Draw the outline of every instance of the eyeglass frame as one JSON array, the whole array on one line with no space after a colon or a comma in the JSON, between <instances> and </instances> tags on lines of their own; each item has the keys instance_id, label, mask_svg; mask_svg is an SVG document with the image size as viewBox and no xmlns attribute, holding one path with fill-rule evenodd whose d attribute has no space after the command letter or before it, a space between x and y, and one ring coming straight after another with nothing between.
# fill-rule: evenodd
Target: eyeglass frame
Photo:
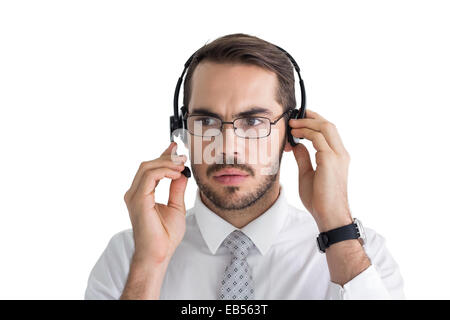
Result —
<instances>
[{"instance_id":1,"label":"eyeglass frame","mask_svg":"<svg viewBox=\"0 0 450 320\"><path fill-rule=\"evenodd\" d=\"M189 114L187 111L183 117L186 122L186 128L189 133L195 136L202 137L208 137L208 138L220 136L223 130L223 125L226 124L232 124L233 126L233 130L236 135L237 136L241 138L248 139L257 139L264 138L270 136L271 132L272 125L276 125L278 121L284 117L286 115L290 116L290 113L295 109L288 109L288 110L282 113L276 120L272 121L269 118L261 116L245 116L239 117L235 119L232 121L223 121L220 117L212 115L193 114ZM270 125L268 134L266 136L258 137L243 137L236 134L235 120L236 121L241 119L245 119L246 118L261 118L266 119L268 120ZM190 116L202 116L214 118L220 120L221 124L220 129L220 134L212 136L208 136L198 135L191 132L187 127L187 121Z\"/></svg>"}]
</instances>

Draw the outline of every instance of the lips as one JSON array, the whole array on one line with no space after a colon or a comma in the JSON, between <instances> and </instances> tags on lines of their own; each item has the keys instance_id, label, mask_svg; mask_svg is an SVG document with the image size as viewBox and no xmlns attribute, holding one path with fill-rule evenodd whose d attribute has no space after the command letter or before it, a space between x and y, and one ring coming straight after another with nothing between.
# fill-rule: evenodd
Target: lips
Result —
<instances>
[{"instance_id":1,"label":"lips","mask_svg":"<svg viewBox=\"0 0 450 320\"><path fill-rule=\"evenodd\" d=\"M223 169L219 171L214 175L215 177L227 175L236 176L248 176L248 174L243 171L236 169L231 168L229 169Z\"/></svg>"},{"instance_id":2,"label":"lips","mask_svg":"<svg viewBox=\"0 0 450 320\"><path fill-rule=\"evenodd\" d=\"M232 185L240 183L246 179L249 175L246 173L240 170L236 169L223 169L219 171L213 176L214 180L222 184L228 185Z\"/></svg>"}]
</instances>

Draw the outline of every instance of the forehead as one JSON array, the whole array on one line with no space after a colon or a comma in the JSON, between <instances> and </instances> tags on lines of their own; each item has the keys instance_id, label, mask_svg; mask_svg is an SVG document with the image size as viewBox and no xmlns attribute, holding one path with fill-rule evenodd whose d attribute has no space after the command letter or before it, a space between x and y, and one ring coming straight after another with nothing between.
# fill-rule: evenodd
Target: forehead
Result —
<instances>
[{"instance_id":1,"label":"forehead","mask_svg":"<svg viewBox=\"0 0 450 320\"><path fill-rule=\"evenodd\" d=\"M282 107L276 100L276 93L278 86L278 81L275 73L255 65L244 64L240 63L218 63L207 61L199 64L194 71L191 82L191 96L188 111L199 108L204 109L208 109L215 113L225 117L244 111L253 107L260 107L268 109L274 114L278 114L282 112Z\"/></svg>"}]
</instances>

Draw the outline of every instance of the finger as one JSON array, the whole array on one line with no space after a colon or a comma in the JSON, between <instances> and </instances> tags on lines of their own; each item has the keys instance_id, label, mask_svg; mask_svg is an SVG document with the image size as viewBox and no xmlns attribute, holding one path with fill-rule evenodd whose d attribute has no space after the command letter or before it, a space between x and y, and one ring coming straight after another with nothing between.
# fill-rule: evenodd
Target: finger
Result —
<instances>
[{"instance_id":1,"label":"finger","mask_svg":"<svg viewBox=\"0 0 450 320\"><path fill-rule=\"evenodd\" d=\"M142 175L144 170L148 169L148 164L145 163L150 163L155 161L158 159L156 159L145 162L142 162L139 167L132 182L131 186L128 192L133 195L136 190L141 180ZM164 150L160 157L160 158L167 154L170 154L170 150L171 150L175 147L175 142L171 142L168 147ZM147 166L147 168L143 167Z\"/></svg>"},{"instance_id":2,"label":"finger","mask_svg":"<svg viewBox=\"0 0 450 320\"><path fill-rule=\"evenodd\" d=\"M345 148L336 127L333 123L316 119L290 119L289 125L293 128L308 128L317 131L321 132L324 136L326 140L329 145L336 153L341 154L345 154Z\"/></svg>"},{"instance_id":3,"label":"finger","mask_svg":"<svg viewBox=\"0 0 450 320\"><path fill-rule=\"evenodd\" d=\"M173 157L169 155L164 155L159 158L141 163L137 172L134 178L129 192L132 194L136 191L139 184L142 176L145 171L162 167L167 167L181 172L185 168L183 163L187 161L187 156L183 155Z\"/></svg>"},{"instance_id":4,"label":"finger","mask_svg":"<svg viewBox=\"0 0 450 320\"><path fill-rule=\"evenodd\" d=\"M172 180L170 185L169 196L167 206L176 208L180 210L185 211L185 204L184 200L186 187L187 186L188 178L183 175L181 175L178 179Z\"/></svg>"},{"instance_id":5,"label":"finger","mask_svg":"<svg viewBox=\"0 0 450 320\"><path fill-rule=\"evenodd\" d=\"M150 170L146 171L143 175L140 183L136 192L136 196L137 195L145 196L154 193L157 183L158 182L165 177L172 179L177 179L181 176L181 172L177 171L167 168L156 168L158 169Z\"/></svg>"},{"instance_id":6,"label":"finger","mask_svg":"<svg viewBox=\"0 0 450 320\"><path fill-rule=\"evenodd\" d=\"M161 156L165 156L169 155L174 159L176 159L178 156L176 152L177 152L177 150L178 144L175 142L171 142L171 143L167 149L163 152ZM186 159L187 161L187 156Z\"/></svg>"},{"instance_id":7,"label":"finger","mask_svg":"<svg viewBox=\"0 0 450 320\"><path fill-rule=\"evenodd\" d=\"M317 151L330 152L334 152L330 147L327 142L323 134L322 133L311 129L305 128L295 128L297 129L292 129L291 132L294 137L303 137L311 141L312 141L314 147Z\"/></svg>"},{"instance_id":8,"label":"finger","mask_svg":"<svg viewBox=\"0 0 450 320\"><path fill-rule=\"evenodd\" d=\"M314 110L308 109L307 109L305 113L305 118L315 119L326 120L326 119L316 112L312 111Z\"/></svg>"},{"instance_id":9,"label":"finger","mask_svg":"<svg viewBox=\"0 0 450 320\"><path fill-rule=\"evenodd\" d=\"M299 173L300 177L302 177L307 173L311 171L315 171L313 169L312 163L309 152L305 145L301 144L303 143L299 143L293 148L293 152L299 169Z\"/></svg>"},{"instance_id":10,"label":"finger","mask_svg":"<svg viewBox=\"0 0 450 320\"><path fill-rule=\"evenodd\" d=\"M177 145L176 142L171 142L166 150L164 150L164 151L161 155L161 156L165 155L169 155L176 152Z\"/></svg>"},{"instance_id":11,"label":"finger","mask_svg":"<svg viewBox=\"0 0 450 320\"><path fill-rule=\"evenodd\" d=\"M176 168L180 166L184 168L184 164L187 160L187 156L185 155L164 155L159 158L153 160L142 162L141 165L142 170L146 171L144 170L160 167L167 166L172 168Z\"/></svg>"}]
</instances>

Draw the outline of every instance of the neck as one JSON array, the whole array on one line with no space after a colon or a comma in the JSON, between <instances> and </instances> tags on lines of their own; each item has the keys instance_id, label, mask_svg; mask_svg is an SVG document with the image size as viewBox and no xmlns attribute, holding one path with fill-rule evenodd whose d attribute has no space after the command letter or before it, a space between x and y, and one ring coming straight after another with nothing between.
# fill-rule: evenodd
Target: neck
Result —
<instances>
[{"instance_id":1,"label":"neck","mask_svg":"<svg viewBox=\"0 0 450 320\"><path fill-rule=\"evenodd\" d=\"M259 199L252 205L246 208L239 210L227 210L221 209L217 207L200 191L200 196L201 200L210 210L214 212L223 219L239 229L243 227L252 221L257 218L270 208L276 201L280 193L280 185L278 179L268 191Z\"/></svg>"}]
</instances>

